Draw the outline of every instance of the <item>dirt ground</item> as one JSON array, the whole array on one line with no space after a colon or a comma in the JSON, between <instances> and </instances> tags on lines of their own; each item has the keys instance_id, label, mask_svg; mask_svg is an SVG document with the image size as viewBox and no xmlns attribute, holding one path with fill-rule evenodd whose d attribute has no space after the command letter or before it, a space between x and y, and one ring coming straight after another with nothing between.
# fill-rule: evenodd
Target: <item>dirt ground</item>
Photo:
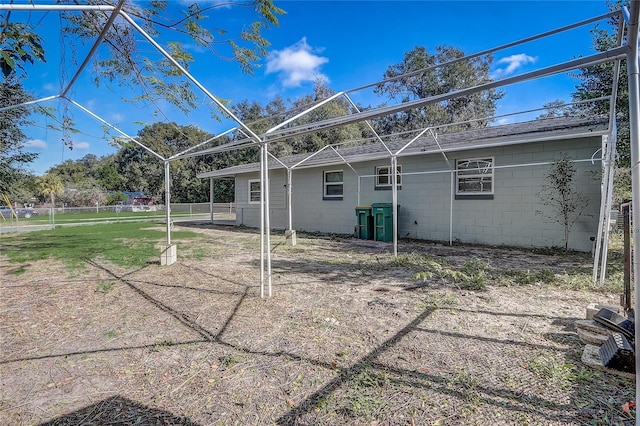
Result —
<instances>
[{"instance_id":1,"label":"dirt ground","mask_svg":"<svg viewBox=\"0 0 640 426\"><path fill-rule=\"evenodd\" d=\"M591 268L589 256L556 256L485 247L456 247L401 241L399 260L391 258L391 244L346 238L298 235L298 246L288 247L281 236L273 237L273 297L260 298L259 235L253 231L226 227L192 226L207 239L178 247L178 263L161 267L157 261L131 271L96 260L77 270L58 263L29 264L21 275L11 273L17 266L0 255L0 381L0 424L7 425L594 425L632 424L633 411L625 414L621 405L635 398L634 382L583 366L579 360L584 346L575 333L574 320L584 318L586 304L593 302L616 304L619 297L536 281L523 284L505 281L505 276L565 276ZM461 270L470 259L486 265L486 289L474 290L437 274L418 281L413 275L426 265L444 265L448 271Z\"/></svg>"}]
</instances>

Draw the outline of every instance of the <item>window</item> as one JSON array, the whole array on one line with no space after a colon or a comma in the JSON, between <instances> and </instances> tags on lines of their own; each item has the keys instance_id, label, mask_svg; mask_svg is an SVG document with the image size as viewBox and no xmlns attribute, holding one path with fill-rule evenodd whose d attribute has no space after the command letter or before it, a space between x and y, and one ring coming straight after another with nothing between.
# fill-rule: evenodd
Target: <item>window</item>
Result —
<instances>
[{"instance_id":1,"label":"window","mask_svg":"<svg viewBox=\"0 0 640 426\"><path fill-rule=\"evenodd\" d=\"M375 169L375 190L384 189L392 189L392 177L390 171L392 166L377 166ZM402 179L401 175L402 171L401 165L397 165L397 172L396 176L397 182L397 188L400 189L402 183Z\"/></svg>"},{"instance_id":2,"label":"window","mask_svg":"<svg viewBox=\"0 0 640 426\"><path fill-rule=\"evenodd\" d=\"M248 180L248 204L255 204L260 203L261 199L261 184L260 180Z\"/></svg>"},{"instance_id":3,"label":"window","mask_svg":"<svg viewBox=\"0 0 640 426\"><path fill-rule=\"evenodd\" d=\"M493 195L493 158L482 158L478 159L456 160L456 196L464 196L468 195L476 198L479 196L489 196L491 199Z\"/></svg>"},{"instance_id":4,"label":"window","mask_svg":"<svg viewBox=\"0 0 640 426\"><path fill-rule=\"evenodd\" d=\"M341 200L343 197L343 170L337 171L327 171L323 172L323 184L324 188L323 193L323 199L332 199Z\"/></svg>"}]
</instances>

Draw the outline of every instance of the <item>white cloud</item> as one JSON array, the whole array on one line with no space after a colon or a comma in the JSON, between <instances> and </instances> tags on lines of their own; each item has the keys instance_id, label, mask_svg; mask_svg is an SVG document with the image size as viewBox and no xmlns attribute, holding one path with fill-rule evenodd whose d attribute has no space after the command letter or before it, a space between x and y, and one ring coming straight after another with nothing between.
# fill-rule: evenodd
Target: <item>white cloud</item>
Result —
<instances>
[{"instance_id":1,"label":"white cloud","mask_svg":"<svg viewBox=\"0 0 640 426\"><path fill-rule=\"evenodd\" d=\"M24 145L25 147L30 148L40 148L44 149L48 146L46 142L42 140L38 139L31 139L33 140L28 140Z\"/></svg>"},{"instance_id":2,"label":"white cloud","mask_svg":"<svg viewBox=\"0 0 640 426\"><path fill-rule=\"evenodd\" d=\"M50 83L47 83L43 85L43 87L44 91L48 93L54 93L58 91L58 90L55 85Z\"/></svg>"},{"instance_id":3,"label":"white cloud","mask_svg":"<svg viewBox=\"0 0 640 426\"><path fill-rule=\"evenodd\" d=\"M88 150L90 147L89 143L85 142L73 142L73 149L84 150Z\"/></svg>"},{"instance_id":4,"label":"white cloud","mask_svg":"<svg viewBox=\"0 0 640 426\"><path fill-rule=\"evenodd\" d=\"M312 82L318 80L328 82L329 80L327 76L320 72L320 67L330 59L317 55L313 48L308 44L306 38L302 38L299 42L282 50L275 50L270 54L267 62L266 73L278 73L282 81L283 86L288 87L297 87L306 82Z\"/></svg>"},{"instance_id":5,"label":"white cloud","mask_svg":"<svg viewBox=\"0 0 640 426\"><path fill-rule=\"evenodd\" d=\"M121 123L124 119L124 114L120 113L113 113L110 115L110 119L112 124L116 124Z\"/></svg>"},{"instance_id":6,"label":"white cloud","mask_svg":"<svg viewBox=\"0 0 640 426\"><path fill-rule=\"evenodd\" d=\"M497 61L498 64L506 64L506 66L497 69L494 73L494 77L502 77L513 73L519 68L527 64L532 64L537 62L537 57L534 57L521 53L502 58Z\"/></svg>"}]
</instances>

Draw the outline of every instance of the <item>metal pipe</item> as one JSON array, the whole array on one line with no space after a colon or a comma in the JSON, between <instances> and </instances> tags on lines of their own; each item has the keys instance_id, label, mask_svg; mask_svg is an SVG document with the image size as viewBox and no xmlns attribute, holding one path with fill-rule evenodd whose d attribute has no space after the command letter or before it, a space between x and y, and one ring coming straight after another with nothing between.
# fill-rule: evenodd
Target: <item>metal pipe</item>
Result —
<instances>
[{"instance_id":1,"label":"metal pipe","mask_svg":"<svg viewBox=\"0 0 640 426\"><path fill-rule=\"evenodd\" d=\"M475 86L425 98L418 99L386 107L379 108L341 117L289 128L276 133L272 133L273 137L268 142L273 142L288 138L294 135L300 135L341 126L370 119L377 118L451 99L470 95L479 92L498 88L520 82L527 81L542 77L554 75L578 68L585 67L624 58L627 52L627 48L622 46L592 55L576 59L559 64L495 81L489 82Z\"/></svg>"},{"instance_id":2,"label":"metal pipe","mask_svg":"<svg viewBox=\"0 0 640 426\"><path fill-rule=\"evenodd\" d=\"M260 292L261 298L264 298L264 283L265 261L265 228L264 205L264 179L266 166L265 163L265 144L262 144L260 148L260 198Z\"/></svg>"},{"instance_id":3,"label":"metal pipe","mask_svg":"<svg viewBox=\"0 0 640 426\"><path fill-rule=\"evenodd\" d=\"M208 139L198 144L186 149L181 152L170 157L167 159L171 160L175 159L199 147L215 140L221 137L226 135L231 132L237 130L237 127L234 127L227 130L226 131Z\"/></svg>"},{"instance_id":4,"label":"metal pipe","mask_svg":"<svg viewBox=\"0 0 640 426\"><path fill-rule=\"evenodd\" d=\"M291 205L292 199L292 171L291 169L287 169L287 195L288 217L288 228L291 232L293 230L292 225L292 203Z\"/></svg>"},{"instance_id":5,"label":"metal pipe","mask_svg":"<svg viewBox=\"0 0 640 426\"><path fill-rule=\"evenodd\" d=\"M170 178L169 161L165 159L164 164L164 169L165 191L165 209L166 231L166 245L169 246L171 245L171 234L170 197Z\"/></svg>"},{"instance_id":6,"label":"metal pipe","mask_svg":"<svg viewBox=\"0 0 640 426\"><path fill-rule=\"evenodd\" d=\"M638 39L640 8L640 0L632 0L628 23L627 40L628 53L627 60L630 138L632 185L632 223L634 236L640 235L640 151L640 81L639 77L640 69L638 47ZM635 328L640 327L640 279L640 238L633 238L633 264L635 296ZM636 405L640 404L640 380L636 376ZM640 357L636 356L636 361L635 365L636 371L640 371ZM635 354L640 350L640 339L636 339L635 346ZM636 425L640 426L640 416L636 416Z\"/></svg>"},{"instance_id":7,"label":"metal pipe","mask_svg":"<svg viewBox=\"0 0 640 426\"><path fill-rule=\"evenodd\" d=\"M210 220L211 224L214 224L214 179L212 176L209 181L210 181Z\"/></svg>"},{"instance_id":8,"label":"metal pipe","mask_svg":"<svg viewBox=\"0 0 640 426\"><path fill-rule=\"evenodd\" d=\"M456 186L455 171L452 167L450 170L450 200L449 223L449 245L452 246L453 242L453 209L455 196Z\"/></svg>"},{"instance_id":9,"label":"metal pipe","mask_svg":"<svg viewBox=\"0 0 640 426\"><path fill-rule=\"evenodd\" d=\"M118 2L111 13L104 26L85 58L67 85L63 90L61 94L64 97L75 83L88 64L102 42L105 38L110 28L124 5L125 0L118 0Z\"/></svg>"},{"instance_id":10,"label":"metal pipe","mask_svg":"<svg viewBox=\"0 0 640 426\"><path fill-rule=\"evenodd\" d=\"M348 93L361 90L404 78L437 68L450 65L465 60L469 60L522 44L562 32L566 31L595 22L609 18L620 14L620 11L613 11L606 14L591 18L585 20L531 36L515 41L459 58L429 67L426 67L416 71L365 85L346 91Z\"/></svg>"},{"instance_id":11,"label":"metal pipe","mask_svg":"<svg viewBox=\"0 0 640 426\"><path fill-rule=\"evenodd\" d=\"M391 176L392 192L392 211L393 233L393 241L394 257L398 258L397 257L398 253L398 224L397 185L397 159L396 155L391 155L391 168L390 172Z\"/></svg>"},{"instance_id":12,"label":"metal pipe","mask_svg":"<svg viewBox=\"0 0 640 426\"><path fill-rule=\"evenodd\" d=\"M9 106L2 107L0 108L0 112L4 112L4 111L20 107L32 105L51 100L53 100L57 99L61 97L60 95L54 95L34 100L33 100Z\"/></svg>"},{"instance_id":13,"label":"metal pipe","mask_svg":"<svg viewBox=\"0 0 640 426\"><path fill-rule=\"evenodd\" d=\"M325 99L309 108L298 114L267 130L264 134L268 134L290 123L303 116L325 104L338 97L342 95L344 92L339 92Z\"/></svg>"},{"instance_id":14,"label":"metal pipe","mask_svg":"<svg viewBox=\"0 0 640 426\"><path fill-rule=\"evenodd\" d=\"M63 98L83 111L99 121L113 130L117 132L126 138L130 141L144 149L159 159L163 161L169 160L163 157L144 145L139 142L134 138L128 135L116 127L100 117L80 104L72 100L67 98Z\"/></svg>"},{"instance_id":15,"label":"metal pipe","mask_svg":"<svg viewBox=\"0 0 640 426\"><path fill-rule=\"evenodd\" d=\"M263 143L264 149L265 164L266 166L264 172L264 200L263 207L264 205L266 243L266 253L267 273L268 297L272 297L272 279L271 258L270 221L270 186L269 179L268 156L268 147L266 143Z\"/></svg>"}]
</instances>

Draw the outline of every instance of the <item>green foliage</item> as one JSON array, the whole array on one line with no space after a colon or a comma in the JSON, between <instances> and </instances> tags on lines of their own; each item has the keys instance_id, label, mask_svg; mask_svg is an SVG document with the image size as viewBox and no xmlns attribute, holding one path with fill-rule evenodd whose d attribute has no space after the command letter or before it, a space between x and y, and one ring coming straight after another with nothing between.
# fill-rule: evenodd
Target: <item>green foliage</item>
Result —
<instances>
[{"instance_id":1,"label":"green foliage","mask_svg":"<svg viewBox=\"0 0 640 426\"><path fill-rule=\"evenodd\" d=\"M564 154L560 159L556 161L551 165L541 189L538 194L541 206L542 205L548 209L536 211L536 214L541 215L546 223L557 223L562 225L564 230L564 247L565 253L568 252L568 246L570 230L583 213L589 202L587 197L575 189L574 184L576 173L576 169L574 164L568 155Z\"/></svg>"},{"instance_id":2,"label":"green foliage","mask_svg":"<svg viewBox=\"0 0 640 426\"><path fill-rule=\"evenodd\" d=\"M355 417L370 418L375 418L387 405L387 403L381 394L381 389L389 384L389 379L384 371L372 371L371 367L365 366L362 370L357 373L349 383L349 388L346 393L345 398L347 404L344 409L348 415Z\"/></svg>"},{"instance_id":3,"label":"green foliage","mask_svg":"<svg viewBox=\"0 0 640 426\"><path fill-rule=\"evenodd\" d=\"M614 62L607 62L580 69L579 73L572 74L580 81L572 95L574 101L587 100L611 95L614 81ZM616 122L618 130L616 148L619 155L618 165L625 167L630 167L630 140L629 117L629 97L626 61L621 61L616 104ZM609 26L596 26L591 32L593 39L593 46L596 51L603 52L615 47L617 43L618 17L612 17L609 21ZM591 102L584 104L580 107L583 113L590 114L601 114L605 115L609 113L609 101L602 101L598 102ZM629 2L625 0L609 0L608 5L611 10L618 10L624 5L629 6ZM625 34L628 28L626 25L624 30Z\"/></svg>"},{"instance_id":4,"label":"green foliage","mask_svg":"<svg viewBox=\"0 0 640 426\"><path fill-rule=\"evenodd\" d=\"M64 190L64 185L62 179L58 174L48 173L37 179L37 186L39 193L46 197L49 197L52 207L55 207L55 200L56 196L62 194Z\"/></svg>"},{"instance_id":5,"label":"green foliage","mask_svg":"<svg viewBox=\"0 0 640 426\"><path fill-rule=\"evenodd\" d=\"M406 53L402 62L388 68L383 77L385 80L398 78L378 85L375 90L378 94L404 102L448 93L492 81L489 72L493 58L489 56L471 59L459 60L465 53L454 47L442 45L437 47L435 54L430 54L425 47L419 46ZM495 89L466 96L450 99L442 102L411 110L378 121L378 125L387 133L424 128L429 126L454 123L471 119L492 116L496 109L496 101L502 98L503 93ZM488 122L479 122L457 127L467 128L487 126ZM455 60L459 61L435 68L432 67ZM399 77L406 74L410 75Z\"/></svg>"},{"instance_id":6,"label":"green foliage","mask_svg":"<svg viewBox=\"0 0 640 426\"><path fill-rule=\"evenodd\" d=\"M187 43L196 44L225 60L233 57L243 72L252 74L255 66L267 53L268 42L262 35L262 30L278 25L277 15L285 13L270 0L251 0L247 2L236 2L224 3L212 2L203 7L201 3L195 2L179 11L177 2L153 1L140 5L136 2L125 2L123 11L136 18L151 36L158 36L162 30L169 29L172 39L167 40L167 49L181 67L187 70L194 59L184 48ZM159 98L186 112L196 108L197 97L177 66L163 57L151 57L137 42L137 32L124 20L116 20L106 33L104 41L109 51L108 59L97 59L94 65L94 80L97 85L107 82L134 89L136 94L130 101L145 101L155 105ZM81 40L94 40L104 28L105 17L103 12L86 11L80 14L67 14L65 34ZM219 27L208 14L218 10L224 12L228 8L247 7L253 10L253 20L228 31ZM102 4L102 0L88 0L87 4ZM217 23L225 18L218 17ZM228 25L235 25L230 19Z\"/></svg>"},{"instance_id":7,"label":"green foliage","mask_svg":"<svg viewBox=\"0 0 640 426\"><path fill-rule=\"evenodd\" d=\"M16 75L19 70L24 71L24 65L28 63L32 64L36 61L40 61L45 62L45 53L42 44L42 38L38 35L32 32L32 27L25 23L9 22L10 13L1 13L0 18L2 22L0 34L0 69L5 78Z\"/></svg>"},{"instance_id":8,"label":"green foliage","mask_svg":"<svg viewBox=\"0 0 640 426\"><path fill-rule=\"evenodd\" d=\"M18 107L0 112L0 194L14 195L20 185L20 181L24 174L23 168L37 158L37 154L23 152L26 136L21 129L30 123L27 118L31 111L26 107ZM32 100L32 98L19 83L10 79L0 82L0 105L15 105Z\"/></svg>"},{"instance_id":9,"label":"green foliage","mask_svg":"<svg viewBox=\"0 0 640 426\"><path fill-rule=\"evenodd\" d=\"M439 262L432 260L427 260L423 265L425 270L414 274L414 279L427 281L435 277L444 282L452 283L462 289L477 290L482 290L486 288L487 274L486 272L489 267L486 263L477 259L473 258L466 261L459 270L452 269L444 266Z\"/></svg>"},{"instance_id":10,"label":"green foliage","mask_svg":"<svg viewBox=\"0 0 640 426\"><path fill-rule=\"evenodd\" d=\"M99 281L96 287L95 293L96 292L105 294L112 290L114 284L111 282Z\"/></svg>"},{"instance_id":11,"label":"green foliage","mask_svg":"<svg viewBox=\"0 0 640 426\"><path fill-rule=\"evenodd\" d=\"M539 283L549 284L554 282L556 279L554 272L548 269L543 269L538 271L534 271L521 269L507 269L502 271L501 270L499 283L503 285L529 285Z\"/></svg>"},{"instance_id":12,"label":"green foliage","mask_svg":"<svg viewBox=\"0 0 640 426\"><path fill-rule=\"evenodd\" d=\"M109 205L117 205L119 201L120 202L126 202L128 199L127 195L122 192L116 192L114 193L108 194L106 197L106 204Z\"/></svg>"},{"instance_id":13,"label":"green foliage","mask_svg":"<svg viewBox=\"0 0 640 426\"><path fill-rule=\"evenodd\" d=\"M544 352L533 359L529 364L529 370L539 377L545 380L547 384L565 390L571 388L574 381L576 381L577 377L575 372L576 368L574 364L568 363L560 357Z\"/></svg>"}]
</instances>

